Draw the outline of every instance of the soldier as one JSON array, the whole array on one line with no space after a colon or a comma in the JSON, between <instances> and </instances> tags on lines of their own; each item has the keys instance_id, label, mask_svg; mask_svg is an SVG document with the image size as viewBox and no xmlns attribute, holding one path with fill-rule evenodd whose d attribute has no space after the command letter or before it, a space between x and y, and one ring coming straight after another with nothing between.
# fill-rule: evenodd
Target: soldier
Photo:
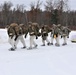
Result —
<instances>
[{"instance_id":1,"label":"soldier","mask_svg":"<svg viewBox=\"0 0 76 75\"><path fill-rule=\"evenodd\" d=\"M19 26L15 23L11 23L13 24L9 24L11 25L7 27L7 32L9 37L8 41L12 47L8 50L13 50L11 51L15 50L15 45L14 44L15 40L13 40L17 37L16 36L15 37L16 33L14 29L14 27Z\"/></svg>"},{"instance_id":2,"label":"soldier","mask_svg":"<svg viewBox=\"0 0 76 75\"><path fill-rule=\"evenodd\" d=\"M22 49L26 48L25 40L24 40L23 36L26 31L25 27L26 28L24 25L25 24L20 24L16 29L18 28L19 35L16 39L15 37L15 44L16 48L19 41L20 40L23 45Z\"/></svg>"},{"instance_id":3,"label":"soldier","mask_svg":"<svg viewBox=\"0 0 76 75\"><path fill-rule=\"evenodd\" d=\"M58 24L58 28L60 29L62 33L61 38L63 38L64 41L62 45L67 45L67 38L69 38L69 34L71 31L68 27L64 26L61 26L61 24Z\"/></svg>"},{"instance_id":4,"label":"soldier","mask_svg":"<svg viewBox=\"0 0 76 75\"><path fill-rule=\"evenodd\" d=\"M67 45L67 37L69 37L69 33L72 31L68 28L63 26L62 31L62 36L63 40L64 40L62 45L65 46L63 45Z\"/></svg>"},{"instance_id":5,"label":"soldier","mask_svg":"<svg viewBox=\"0 0 76 75\"><path fill-rule=\"evenodd\" d=\"M50 43L47 37L48 37L48 32L49 34L48 30L49 31L47 28L47 25L43 25L41 29L42 41L43 45L41 46L45 46L45 39L47 41L47 45L50 45Z\"/></svg>"},{"instance_id":6,"label":"soldier","mask_svg":"<svg viewBox=\"0 0 76 75\"><path fill-rule=\"evenodd\" d=\"M37 31L35 27L32 23L29 23L29 28L28 26L27 34L25 34L25 39L27 35L29 32L30 38L30 47L27 49L32 49L34 47L31 45L35 45L33 46L35 47L39 46L35 43L34 39L36 38L37 40Z\"/></svg>"},{"instance_id":7,"label":"soldier","mask_svg":"<svg viewBox=\"0 0 76 75\"><path fill-rule=\"evenodd\" d=\"M60 46L59 39L59 35L63 34L62 33L58 27L56 26L58 25L53 24L53 26L51 34L51 45L53 45L53 39L55 38L56 41L55 46Z\"/></svg>"}]
</instances>

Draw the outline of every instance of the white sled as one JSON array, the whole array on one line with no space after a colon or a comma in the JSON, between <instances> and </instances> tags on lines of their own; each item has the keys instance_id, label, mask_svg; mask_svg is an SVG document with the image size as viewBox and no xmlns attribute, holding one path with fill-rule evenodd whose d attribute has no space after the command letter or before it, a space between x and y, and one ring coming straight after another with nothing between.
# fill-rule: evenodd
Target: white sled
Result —
<instances>
[{"instance_id":1,"label":"white sled","mask_svg":"<svg viewBox=\"0 0 76 75\"><path fill-rule=\"evenodd\" d=\"M71 36L71 41L72 43L76 43L76 35L75 34Z\"/></svg>"}]
</instances>

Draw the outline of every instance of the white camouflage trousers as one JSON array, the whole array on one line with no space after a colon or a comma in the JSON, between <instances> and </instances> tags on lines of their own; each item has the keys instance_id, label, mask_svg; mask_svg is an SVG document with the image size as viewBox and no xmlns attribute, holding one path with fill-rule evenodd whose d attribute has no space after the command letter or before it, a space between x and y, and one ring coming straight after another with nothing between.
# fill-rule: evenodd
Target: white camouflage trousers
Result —
<instances>
[{"instance_id":1,"label":"white camouflage trousers","mask_svg":"<svg viewBox=\"0 0 76 75\"><path fill-rule=\"evenodd\" d=\"M63 44L66 44L67 42L67 36L63 37Z\"/></svg>"},{"instance_id":2,"label":"white camouflage trousers","mask_svg":"<svg viewBox=\"0 0 76 75\"><path fill-rule=\"evenodd\" d=\"M10 45L11 45L13 49L15 49L14 42L15 44L14 38L15 40L15 36L11 37L13 38L9 37L8 41Z\"/></svg>"},{"instance_id":3,"label":"white camouflage trousers","mask_svg":"<svg viewBox=\"0 0 76 75\"><path fill-rule=\"evenodd\" d=\"M23 45L23 47L26 47L25 41L23 37L23 35L22 35L18 36L18 37L14 44L16 48L18 43L20 40Z\"/></svg>"},{"instance_id":4,"label":"white camouflage trousers","mask_svg":"<svg viewBox=\"0 0 76 75\"><path fill-rule=\"evenodd\" d=\"M37 45L34 40L36 37L35 35L31 36L30 37L30 47L31 49L33 45L36 46Z\"/></svg>"}]
</instances>

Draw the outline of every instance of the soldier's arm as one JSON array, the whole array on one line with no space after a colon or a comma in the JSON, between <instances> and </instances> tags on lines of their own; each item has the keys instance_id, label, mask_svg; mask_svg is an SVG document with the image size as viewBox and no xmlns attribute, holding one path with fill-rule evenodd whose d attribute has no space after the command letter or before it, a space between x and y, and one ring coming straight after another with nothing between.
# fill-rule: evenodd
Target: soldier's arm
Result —
<instances>
[{"instance_id":1,"label":"soldier's arm","mask_svg":"<svg viewBox=\"0 0 76 75\"><path fill-rule=\"evenodd\" d=\"M70 31L71 33L71 29L67 28L69 33Z\"/></svg>"}]
</instances>

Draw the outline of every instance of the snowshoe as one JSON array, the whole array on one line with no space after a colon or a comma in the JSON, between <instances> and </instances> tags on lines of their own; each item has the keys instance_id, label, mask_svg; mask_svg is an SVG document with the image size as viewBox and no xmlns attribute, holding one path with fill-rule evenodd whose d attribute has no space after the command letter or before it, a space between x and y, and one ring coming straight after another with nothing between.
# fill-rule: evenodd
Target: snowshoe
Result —
<instances>
[{"instance_id":1,"label":"snowshoe","mask_svg":"<svg viewBox=\"0 0 76 75\"><path fill-rule=\"evenodd\" d=\"M15 49L14 48L10 48L9 51L15 51Z\"/></svg>"},{"instance_id":2,"label":"snowshoe","mask_svg":"<svg viewBox=\"0 0 76 75\"><path fill-rule=\"evenodd\" d=\"M45 46L45 44L44 44L40 46Z\"/></svg>"},{"instance_id":3,"label":"snowshoe","mask_svg":"<svg viewBox=\"0 0 76 75\"><path fill-rule=\"evenodd\" d=\"M36 44L34 48L37 48L38 44L37 46Z\"/></svg>"},{"instance_id":4,"label":"snowshoe","mask_svg":"<svg viewBox=\"0 0 76 75\"><path fill-rule=\"evenodd\" d=\"M53 43L50 43L50 45L53 45Z\"/></svg>"},{"instance_id":5,"label":"snowshoe","mask_svg":"<svg viewBox=\"0 0 76 75\"><path fill-rule=\"evenodd\" d=\"M26 49L28 50L32 50L34 48L30 47L28 48Z\"/></svg>"},{"instance_id":6,"label":"snowshoe","mask_svg":"<svg viewBox=\"0 0 76 75\"><path fill-rule=\"evenodd\" d=\"M55 46L59 47L60 45L56 43L55 42Z\"/></svg>"},{"instance_id":7,"label":"snowshoe","mask_svg":"<svg viewBox=\"0 0 76 75\"><path fill-rule=\"evenodd\" d=\"M25 49L27 47L25 46L20 49Z\"/></svg>"},{"instance_id":8,"label":"snowshoe","mask_svg":"<svg viewBox=\"0 0 76 75\"><path fill-rule=\"evenodd\" d=\"M50 42L46 44L48 45L48 46L52 44Z\"/></svg>"},{"instance_id":9,"label":"snowshoe","mask_svg":"<svg viewBox=\"0 0 76 75\"><path fill-rule=\"evenodd\" d=\"M67 44L67 43L63 43L62 46L68 45Z\"/></svg>"},{"instance_id":10,"label":"snowshoe","mask_svg":"<svg viewBox=\"0 0 76 75\"><path fill-rule=\"evenodd\" d=\"M36 46L31 48L32 47L27 48L27 50L37 49L38 44L37 46L36 44Z\"/></svg>"}]
</instances>

